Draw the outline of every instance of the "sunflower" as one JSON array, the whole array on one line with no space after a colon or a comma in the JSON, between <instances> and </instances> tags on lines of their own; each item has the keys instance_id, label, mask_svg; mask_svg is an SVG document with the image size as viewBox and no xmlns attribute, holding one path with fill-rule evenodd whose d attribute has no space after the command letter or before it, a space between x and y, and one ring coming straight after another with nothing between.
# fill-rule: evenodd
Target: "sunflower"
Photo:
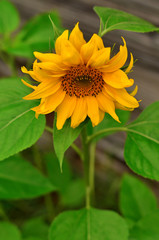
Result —
<instances>
[{"instance_id":1,"label":"sunflower","mask_svg":"<svg viewBox=\"0 0 159 240\"><path fill-rule=\"evenodd\" d=\"M123 38L123 45L121 45L118 53L111 58L111 47L105 47L101 38L95 33L88 42L85 41L82 33L79 28L79 24L77 23L69 36L69 31L65 30L57 39L55 43L55 53L46 53L34 52L35 57L39 60L34 61L33 66L33 70L29 71L24 67L22 67L22 72L30 75L33 79L39 83L37 86L33 86L22 79L23 83L35 91L24 97L25 100L39 99L41 100L40 104L32 109L35 113L37 119L39 114L47 114L54 111L57 112L57 129L61 129L67 119L71 117L71 127L75 128L89 116L93 126L98 125L103 120L105 113L110 114L116 121L120 122L115 110L117 108L125 110L132 110L139 106L138 102L134 97L137 90L136 87L132 94L128 93L125 88L132 86L134 82L133 79L128 78L127 74L133 66L133 57L131 53L131 59L129 65L125 71L121 70L127 59L128 53L125 40Z\"/></svg>"}]
</instances>

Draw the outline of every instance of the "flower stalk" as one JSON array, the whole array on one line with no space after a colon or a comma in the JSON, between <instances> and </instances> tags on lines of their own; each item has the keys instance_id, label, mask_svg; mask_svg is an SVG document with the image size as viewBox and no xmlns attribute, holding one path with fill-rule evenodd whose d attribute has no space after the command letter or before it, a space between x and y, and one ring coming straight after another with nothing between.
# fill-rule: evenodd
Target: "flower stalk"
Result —
<instances>
[{"instance_id":1,"label":"flower stalk","mask_svg":"<svg viewBox=\"0 0 159 240\"><path fill-rule=\"evenodd\" d=\"M86 208L89 209L93 203L94 195L94 173L95 155L95 148L96 144L94 143L89 144L87 141L87 133L86 128L85 126L81 132L81 136L83 151L83 161L84 171L86 187Z\"/></svg>"}]
</instances>

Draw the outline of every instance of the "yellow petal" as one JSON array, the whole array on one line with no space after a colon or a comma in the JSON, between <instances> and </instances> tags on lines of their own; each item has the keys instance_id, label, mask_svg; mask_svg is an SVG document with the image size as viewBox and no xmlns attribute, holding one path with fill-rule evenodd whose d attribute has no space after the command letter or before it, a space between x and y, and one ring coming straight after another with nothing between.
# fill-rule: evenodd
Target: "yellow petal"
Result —
<instances>
[{"instance_id":1,"label":"yellow petal","mask_svg":"<svg viewBox=\"0 0 159 240\"><path fill-rule=\"evenodd\" d=\"M85 64L89 61L90 58L94 53L95 52L99 49L105 48L104 47L104 45L102 40L97 34L93 34L93 35L90 40L86 44L82 45L80 53L82 57Z\"/></svg>"},{"instance_id":2,"label":"yellow petal","mask_svg":"<svg viewBox=\"0 0 159 240\"><path fill-rule=\"evenodd\" d=\"M115 108L118 109L124 110L127 111L133 111L135 109L133 108L129 108L124 106L117 102L115 102Z\"/></svg>"},{"instance_id":3,"label":"yellow petal","mask_svg":"<svg viewBox=\"0 0 159 240\"><path fill-rule=\"evenodd\" d=\"M97 47L94 42L90 42L90 40L88 43L84 44L81 48L81 49L80 53L85 64L89 61L90 57L92 56L95 51L97 51Z\"/></svg>"},{"instance_id":4,"label":"yellow petal","mask_svg":"<svg viewBox=\"0 0 159 240\"><path fill-rule=\"evenodd\" d=\"M38 80L35 74L34 71L30 71L32 70L28 71L25 66L22 66L21 69L22 72L30 75L34 80L39 81L39 78Z\"/></svg>"},{"instance_id":5,"label":"yellow petal","mask_svg":"<svg viewBox=\"0 0 159 240\"><path fill-rule=\"evenodd\" d=\"M69 69L68 66L61 67L60 65L52 62L40 62L36 64L38 65L37 66L40 68L44 69L45 70L49 70L55 72L60 72L65 71Z\"/></svg>"},{"instance_id":6,"label":"yellow petal","mask_svg":"<svg viewBox=\"0 0 159 240\"><path fill-rule=\"evenodd\" d=\"M123 37L124 46L120 46L120 50L115 56L110 59L110 61L108 61L106 65L101 67L100 70L103 72L112 72L117 70L121 68L125 63L127 59L127 53L128 55L127 50L126 43Z\"/></svg>"},{"instance_id":7,"label":"yellow petal","mask_svg":"<svg viewBox=\"0 0 159 240\"><path fill-rule=\"evenodd\" d=\"M36 52L35 50L34 55L37 59L38 59L43 62L51 62L58 63L62 61L62 60L61 56L53 53L44 53Z\"/></svg>"},{"instance_id":8,"label":"yellow petal","mask_svg":"<svg viewBox=\"0 0 159 240\"><path fill-rule=\"evenodd\" d=\"M123 88L124 89L116 89L108 85L104 85L104 87L107 93L111 96L118 102L122 105L129 108L135 108L139 107L139 103L138 102L133 96L129 95L127 91Z\"/></svg>"},{"instance_id":9,"label":"yellow petal","mask_svg":"<svg viewBox=\"0 0 159 240\"><path fill-rule=\"evenodd\" d=\"M61 87L57 92L50 96L45 98L45 101L40 105L38 109L36 108L38 107L33 108L32 110L36 111L39 114L47 114L52 112L55 111L56 108L60 105L63 100L65 96L66 92L65 93Z\"/></svg>"},{"instance_id":10,"label":"yellow petal","mask_svg":"<svg viewBox=\"0 0 159 240\"><path fill-rule=\"evenodd\" d=\"M99 110L98 103L95 97L91 96L84 97L86 98L86 99L88 111L88 115L91 120L93 127L99 124Z\"/></svg>"},{"instance_id":11,"label":"yellow petal","mask_svg":"<svg viewBox=\"0 0 159 240\"><path fill-rule=\"evenodd\" d=\"M136 85L134 90L130 93L131 96L135 96L137 94L138 90L138 86Z\"/></svg>"},{"instance_id":12,"label":"yellow petal","mask_svg":"<svg viewBox=\"0 0 159 240\"><path fill-rule=\"evenodd\" d=\"M79 27L79 23L77 23L72 31L70 35L69 40L78 51L80 51L81 48L83 44L87 43L86 42L83 37L83 33L80 31Z\"/></svg>"},{"instance_id":13,"label":"yellow petal","mask_svg":"<svg viewBox=\"0 0 159 240\"><path fill-rule=\"evenodd\" d=\"M68 36L69 32L68 30L65 30L57 39L55 43L55 48L56 54L60 54L59 55L61 54L61 47L64 41L68 40Z\"/></svg>"},{"instance_id":14,"label":"yellow petal","mask_svg":"<svg viewBox=\"0 0 159 240\"><path fill-rule=\"evenodd\" d=\"M132 86L134 82L133 79L128 79L127 75L121 70L117 70L117 71L109 73L108 72L104 72L103 75L103 79L106 83L115 88L119 88L119 89L121 88L128 87Z\"/></svg>"},{"instance_id":15,"label":"yellow petal","mask_svg":"<svg viewBox=\"0 0 159 240\"><path fill-rule=\"evenodd\" d=\"M40 67L36 61L33 66L33 70L34 74L36 77L40 82L45 81L50 81L59 78L62 76L64 76L66 73L67 72L63 70L61 71L62 70L58 71L60 72L54 71L54 69L50 70L48 70L40 68ZM56 68L55 70L57 70Z\"/></svg>"},{"instance_id":16,"label":"yellow petal","mask_svg":"<svg viewBox=\"0 0 159 240\"><path fill-rule=\"evenodd\" d=\"M134 61L132 53L130 53L131 57L129 65L125 71L125 73L129 73L131 70L133 66Z\"/></svg>"},{"instance_id":17,"label":"yellow petal","mask_svg":"<svg viewBox=\"0 0 159 240\"><path fill-rule=\"evenodd\" d=\"M56 80L49 82L43 82L38 85L35 90L35 91L24 97L23 99L27 100L38 99L47 97L53 94L60 88L61 84L62 83L58 80L60 79L56 79Z\"/></svg>"},{"instance_id":18,"label":"yellow petal","mask_svg":"<svg viewBox=\"0 0 159 240\"><path fill-rule=\"evenodd\" d=\"M56 122L57 129L62 129L63 126L67 118L69 118L72 114L76 105L76 97L74 96L70 97L70 96L66 94L64 99L62 103L58 106L56 110L57 114L57 124Z\"/></svg>"},{"instance_id":19,"label":"yellow petal","mask_svg":"<svg viewBox=\"0 0 159 240\"><path fill-rule=\"evenodd\" d=\"M75 108L71 117L71 127L75 128L76 127L82 122L84 121L87 115L87 106L85 98L77 98L76 100L76 104Z\"/></svg>"},{"instance_id":20,"label":"yellow petal","mask_svg":"<svg viewBox=\"0 0 159 240\"><path fill-rule=\"evenodd\" d=\"M36 86L34 86L28 83L22 79L20 80L24 83L23 84L31 88L36 89Z\"/></svg>"},{"instance_id":21,"label":"yellow petal","mask_svg":"<svg viewBox=\"0 0 159 240\"><path fill-rule=\"evenodd\" d=\"M95 51L91 58L89 60L87 64L88 67L90 65L92 67L100 67L105 64L106 64L106 63L110 58L110 54L111 48L109 47L107 48L103 48L97 51Z\"/></svg>"},{"instance_id":22,"label":"yellow petal","mask_svg":"<svg viewBox=\"0 0 159 240\"><path fill-rule=\"evenodd\" d=\"M90 42L95 44L96 45L98 49L100 49L104 48L103 40L102 39L99 35L95 34L94 33L90 40Z\"/></svg>"},{"instance_id":23,"label":"yellow petal","mask_svg":"<svg viewBox=\"0 0 159 240\"><path fill-rule=\"evenodd\" d=\"M96 98L98 102L99 107L102 111L106 112L112 116L116 121L120 122L118 117L115 112L115 106L113 101L111 100L110 99L110 98L105 95L107 94L104 94L104 90L103 88L103 92L97 95Z\"/></svg>"},{"instance_id":24,"label":"yellow petal","mask_svg":"<svg viewBox=\"0 0 159 240\"><path fill-rule=\"evenodd\" d=\"M63 42L61 49L61 55L64 62L70 66L71 64L71 66L74 65L78 65L83 63L83 61L81 57L79 52L77 50L72 44L71 42L67 40L68 41Z\"/></svg>"}]
</instances>

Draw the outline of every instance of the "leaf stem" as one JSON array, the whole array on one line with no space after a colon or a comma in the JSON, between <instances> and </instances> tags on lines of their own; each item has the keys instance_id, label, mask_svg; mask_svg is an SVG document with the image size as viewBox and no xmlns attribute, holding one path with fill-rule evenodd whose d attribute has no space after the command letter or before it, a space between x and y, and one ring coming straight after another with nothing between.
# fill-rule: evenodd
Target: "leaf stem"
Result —
<instances>
[{"instance_id":1,"label":"leaf stem","mask_svg":"<svg viewBox=\"0 0 159 240\"><path fill-rule=\"evenodd\" d=\"M125 127L115 127L113 128L109 128L99 131L96 133L92 135L87 138L87 144L88 144L93 141L93 140L97 138L101 135L102 136L106 133L110 132L114 133L113 132L123 131L127 131L129 130Z\"/></svg>"},{"instance_id":2,"label":"leaf stem","mask_svg":"<svg viewBox=\"0 0 159 240\"><path fill-rule=\"evenodd\" d=\"M71 146L74 150L80 157L82 159L83 159L83 155L81 150L80 149L76 144L72 143ZM53 133L53 129L51 127L47 126L45 126L45 130L51 133L52 135Z\"/></svg>"}]
</instances>

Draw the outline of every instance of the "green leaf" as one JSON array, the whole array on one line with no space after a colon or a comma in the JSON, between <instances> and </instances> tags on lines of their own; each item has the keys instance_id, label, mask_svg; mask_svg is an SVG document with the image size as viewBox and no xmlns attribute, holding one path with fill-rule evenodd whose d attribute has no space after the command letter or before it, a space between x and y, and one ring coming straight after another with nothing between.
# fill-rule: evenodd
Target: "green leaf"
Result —
<instances>
[{"instance_id":1,"label":"green leaf","mask_svg":"<svg viewBox=\"0 0 159 240\"><path fill-rule=\"evenodd\" d=\"M7 222L0 222L0 239L3 240L21 240L21 236L19 231L17 227L11 223Z\"/></svg>"},{"instance_id":2,"label":"green leaf","mask_svg":"<svg viewBox=\"0 0 159 240\"><path fill-rule=\"evenodd\" d=\"M75 207L80 206L84 199L85 195L85 184L83 180L81 179L72 179L72 181L66 186L65 191L62 192L62 204L65 206L71 207Z\"/></svg>"},{"instance_id":3,"label":"green leaf","mask_svg":"<svg viewBox=\"0 0 159 240\"><path fill-rule=\"evenodd\" d=\"M59 161L61 169L62 167L63 159L65 151L67 150L76 139L79 135L81 131L85 124L86 124L87 120L86 120L79 125L79 126L75 128L71 128L70 123L70 119L66 120L66 121L62 129L60 130L59 131L56 127L56 117L55 115L54 123L53 134L54 146L55 152Z\"/></svg>"},{"instance_id":4,"label":"green leaf","mask_svg":"<svg viewBox=\"0 0 159 240\"><path fill-rule=\"evenodd\" d=\"M56 188L50 183L48 179L44 177L41 173L28 162L24 160L18 156L14 156L9 158L4 161L0 162L0 199L21 199L37 197L52 191Z\"/></svg>"},{"instance_id":5,"label":"green leaf","mask_svg":"<svg viewBox=\"0 0 159 240\"><path fill-rule=\"evenodd\" d=\"M29 101L21 99L31 91L23 84L22 84L19 78L15 79L4 79L0 81L0 120L1 118L0 125L0 150L1 148L0 155L0 161L31 146L39 139L43 132L45 127L45 116L40 116L37 120L35 117L35 113L30 109L35 106L38 105L38 101Z\"/></svg>"},{"instance_id":6,"label":"green leaf","mask_svg":"<svg viewBox=\"0 0 159 240\"><path fill-rule=\"evenodd\" d=\"M22 29L19 33L14 40L13 45L9 47L8 47L7 51L15 55L25 57L33 57L33 53L34 51L47 52L51 52L54 48L54 42L56 38L54 29L53 28L49 17L49 15L57 29L60 29L59 31L61 31L61 23L59 16L55 11L38 15L30 20Z\"/></svg>"},{"instance_id":7,"label":"green leaf","mask_svg":"<svg viewBox=\"0 0 159 240\"><path fill-rule=\"evenodd\" d=\"M18 26L20 21L18 12L14 6L14 5L9 2L10 1L5 0L1 0L0 3L0 33L5 34L11 33L12 31L16 30Z\"/></svg>"},{"instance_id":8,"label":"green leaf","mask_svg":"<svg viewBox=\"0 0 159 240\"><path fill-rule=\"evenodd\" d=\"M131 169L142 176L145 177L152 179L159 180L159 166L158 162L159 156L159 102L155 102L146 108L137 119L129 125L127 127L128 134L125 146L125 154L124 152L126 162Z\"/></svg>"},{"instance_id":9,"label":"green leaf","mask_svg":"<svg viewBox=\"0 0 159 240\"><path fill-rule=\"evenodd\" d=\"M137 32L143 32L141 33L148 32L159 31L159 28L156 27L147 21L144 20L140 18L126 12L121 11L116 9L110 8L94 6L94 11L96 12L100 19L102 23L100 34L102 36L108 32L113 30L117 30L117 29L130 31Z\"/></svg>"},{"instance_id":10,"label":"green leaf","mask_svg":"<svg viewBox=\"0 0 159 240\"><path fill-rule=\"evenodd\" d=\"M49 226L48 226L42 218L34 218L32 219L28 219L30 220L26 221L22 227L22 235L24 239L25 240L35 240L33 239L42 240L46 240L46 239L48 235Z\"/></svg>"},{"instance_id":11,"label":"green leaf","mask_svg":"<svg viewBox=\"0 0 159 240\"><path fill-rule=\"evenodd\" d=\"M120 209L124 217L137 221L154 210L157 209L157 203L156 199L154 195L151 191L146 185L136 178L130 175L126 174L123 178L120 193Z\"/></svg>"},{"instance_id":12,"label":"green leaf","mask_svg":"<svg viewBox=\"0 0 159 240\"><path fill-rule=\"evenodd\" d=\"M146 216L136 223L136 224L132 229L130 232L130 240L158 240L159 238L159 210L157 210L152 213Z\"/></svg>"},{"instance_id":13,"label":"green leaf","mask_svg":"<svg viewBox=\"0 0 159 240\"><path fill-rule=\"evenodd\" d=\"M53 185L57 187L57 190L61 193L66 191L66 189L70 183L71 181L72 176L70 168L68 163L64 158L63 165L63 169L62 173L61 173L58 160L56 156L51 153L49 153L44 156L48 175L49 179L52 183Z\"/></svg>"},{"instance_id":14,"label":"green leaf","mask_svg":"<svg viewBox=\"0 0 159 240\"><path fill-rule=\"evenodd\" d=\"M66 240L70 239L75 240L101 240L105 239L114 240L128 240L128 231L127 226L123 218L116 213L111 211L104 211L95 209L91 209L87 210L83 208L82 210L65 212L59 215L53 222L50 229L49 240Z\"/></svg>"},{"instance_id":15,"label":"green leaf","mask_svg":"<svg viewBox=\"0 0 159 240\"><path fill-rule=\"evenodd\" d=\"M116 111L116 112L121 122L122 123L119 123L113 119L110 115L106 113L104 118L102 122L95 127L92 127L92 125L90 121L87 126L88 134L90 135L98 133L103 130L106 129L111 128L121 127L125 125L126 124L130 117L130 113L129 111L117 110ZM107 136L111 134L116 132L114 128L114 132L112 128L112 131L113 132L102 132L95 137L94 140L97 141L102 138L102 137Z\"/></svg>"}]
</instances>

